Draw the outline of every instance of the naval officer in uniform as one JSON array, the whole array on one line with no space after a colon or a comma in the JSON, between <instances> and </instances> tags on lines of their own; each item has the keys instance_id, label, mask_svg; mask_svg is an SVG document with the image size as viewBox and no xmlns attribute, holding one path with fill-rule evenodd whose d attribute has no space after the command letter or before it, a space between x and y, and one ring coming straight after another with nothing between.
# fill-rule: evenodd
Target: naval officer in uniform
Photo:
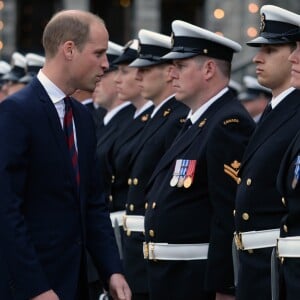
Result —
<instances>
[{"instance_id":1,"label":"naval officer in uniform","mask_svg":"<svg viewBox=\"0 0 300 300\"><path fill-rule=\"evenodd\" d=\"M186 123L191 125L179 135L171 147L157 164L148 184L146 198L148 204L145 216L145 235L144 254L148 264L150 299L156 300L169 299L175 300L188 299L214 299L234 299L233 269L231 255L231 247L234 228L232 213L236 187L237 173L243 153L254 127L253 120L228 87L233 54L240 51L241 47L238 43L207 30L176 19L172 24L174 38L172 51L163 58L173 60L175 68L172 73L173 85L176 90L175 98L191 107L191 113Z\"/></svg>"},{"instance_id":2,"label":"naval officer in uniform","mask_svg":"<svg viewBox=\"0 0 300 300\"><path fill-rule=\"evenodd\" d=\"M140 141L136 146L131 156L128 166L130 173L128 181L129 186L126 205L126 216L124 220L124 228L126 232L124 239L124 267L127 279L130 283L133 293L133 299L141 300L145 300L149 299L149 292L147 280L146 263L143 257L144 225L144 214L147 207L147 203L145 199L145 189L148 181L157 163L173 142L174 139L182 127L184 121L188 113L188 108L174 98L174 90L172 86L171 72L174 67L170 61L162 60L161 57L171 50L171 37L147 30L141 29L138 34L140 45L139 57L129 65L133 68L138 68L136 79L142 88L142 94L145 98L153 100L154 108L151 114L150 119L140 134Z\"/></svg>"},{"instance_id":3,"label":"naval officer in uniform","mask_svg":"<svg viewBox=\"0 0 300 300\"><path fill-rule=\"evenodd\" d=\"M280 238L277 244L277 253L280 259L281 278L279 287L280 299L289 300L299 299L300 287L299 283L300 281L300 213L299 201L300 197L299 183L300 173L299 169L300 161L300 131L297 135L289 147L282 161L277 180L277 186L281 195L284 199L287 207L287 212L282 219L280 229ZM289 57L289 60L292 64L291 85L299 90L300 86L300 27L297 30L289 31L286 36L289 40L297 42L297 47ZM300 25L300 14L299 17L298 15Z\"/></svg>"},{"instance_id":4,"label":"naval officer in uniform","mask_svg":"<svg viewBox=\"0 0 300 300\"><path fill-rule=\"evenodd\" d=\"M236 242L238 250L240 265L238 276L237 293L237 298L243 300L251 299L264 300L271 300L271 273L270 262L272 249L275 245L279 234L280 220L286 212L286 202L280 195L276 187L276 179L282 158L289 144L300 127L300 92L291 86L291 64L287 59L295 47L295 43L289 41L282 36L283 32L297 28L299 19L297 15L282 8L270 5L261 6L260 36L246 44L250 46L257 47L258 51L252 60L256 65L256 72L259 84L272 89L272 100L261 118L244 154L240 171L236 199L235 219L236 231Z\"/></svg>"}]
</instances>

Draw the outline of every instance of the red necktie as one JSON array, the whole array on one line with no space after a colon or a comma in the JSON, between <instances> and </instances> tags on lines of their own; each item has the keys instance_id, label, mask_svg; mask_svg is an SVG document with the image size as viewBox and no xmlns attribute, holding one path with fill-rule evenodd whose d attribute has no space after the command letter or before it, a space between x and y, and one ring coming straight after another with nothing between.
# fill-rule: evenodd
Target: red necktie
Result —
<instances>
[{"instance_id":1,"label":"red necktie","mask_svg":"<svg viewBox=\"0 0 300 300\"><path fill-rule=\"evenodd\" d=\"M66 138L67 145L69 150L71 160L75 175L76 181L79 188L80 178L78 160L78 156L75 144L73 125L73 113L71 103L71 98L65 96L64 101L65 105L64 126L64 130Z\"/></svg>"}]
</instances>

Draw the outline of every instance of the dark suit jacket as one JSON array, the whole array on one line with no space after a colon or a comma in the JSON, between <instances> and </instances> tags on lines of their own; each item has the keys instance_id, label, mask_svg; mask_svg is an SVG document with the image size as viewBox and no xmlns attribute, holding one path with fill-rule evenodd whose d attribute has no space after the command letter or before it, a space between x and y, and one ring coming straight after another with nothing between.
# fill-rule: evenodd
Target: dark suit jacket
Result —
<instances>
[{"instance_id":1,"label":"dark suit jacket","mask_svg":"<svg viewBox=\"0 0 300 300\"><path fill-rule=\"evenodd\" d=\"M239 174L241 182L237 187L235 220L236 230L241 232L279 228L281 218L286 212L286 207L282 201L282 197L276 188L276 180L280 164L283 156L289 144L300 128L300 91L296 90L290 94L271 111L262 122L258 124L256 130L250 140L245 152ZM247 251L240 251L240 268L238 294L241 299L252 299L261 294L261 299L271 299L270 275L270 257L272 248L257 250L250 254ZM260 280L256 280L259 276Z\"/></svg>"},{"instance_id":2,"label":"dark suit jacket","mask_svg":"<svg viewBox=\"0 0 300 300\"><path fill-rule=\"evenodd\" d=\"M285 237L300 236L300 186L299 178L295 182L295 173L297 173L296 166L297 161L300 154L300 131L299 131L287 150L281 162L277 180L277 186L281 196L284 197L284 201L287 207L287 211L281 220L280 229L280 236ZM300 288L299 284L300 278L300 263L299 258L287 258L280 266L281 266L283 279L280 286L281 293L284 297L282 299L290 300L299 298Z\"/></svg>"},{"instance_id":3,"label":"dark suit jacket","mask_svg":"<svg viewBox=\"0 0 300 300\"><path fill-rule=\"evenodd\" d=\"M72 104L77 136L79 167L81 178L79 190L77 188L69 154L62 129L56 109L38 79L33 79L31 83L19 92L11 96L0 105L0 183L1 204L0 215L0 237L1 241L0 252L0 299L29 299L49 289L53 289L61 299L74 299L78 283L80 268L85 271L85 249L87 248L95 260L99 270L105 280L113 273L122 271L107 208L102 192L96 183L95 160L95 134L92 118L85 108L73 99Z\"/></svg>"},{"instance_id":4,"label":"dark suit jacket","mask_svg":"<svg viewBox=\"0 0 300 300\"><path fill-rule=\"evenodd\" d=\"M228 91L208 108L202 116L184 133L180 136L157 164L149 182L146 198L148 202L148 206L145 216L145 237L147 242L156 242L180 244L209 243L208 260L174 261L149 261L149 285L150 293L153 299L193 299L195 295L201 295L200 299L211 299L203 296L205 290L232 293L233 283L233 275L231 253L231 245L234 228L232 212L234 207L234 201L236 185L235 179L224 171L230 168L232 175L238 167L249 138L254 128L253 120L241 105L233 96L232 92ZM188 187L171 186L170 182L174 175L174 167L177 159L190 160L195 160L196 164L193 183Z\"/></svg>"},{"instance_id":5,"label":"dark suit jacket","mask_svg":"<svg viewBox=\"0 0 300 300\"><path fill-rule=\"evenodd\" d=\"M112 161L112 182L109 200L110 211L117 211L125 209L125 204L127 199L128 187L128 178L130 174L129 162L132 154L142 138L140 134L150 118L151 113L153 109L153 106L151 106L135 119L132 120L129 125L120 132L117 139L116 139L112 148L112 152L110 156Z\"/></svg>"},{"instance_id":6,"label":"dark suit jacket","mask_svg":"<svg viewBox=\"0 0 300 300\"><path fill-rule=\"evenodd\" d=\"M184 105L173 98L171 98L157 111L155 115L147 124L139 135L139 141L135 146L134 152L132 154L128 166L130 173L129 177L132 182L129 186L126 207L126 214L144 215L145 211L145 189L149 179L157 163L171 145L174 139L182 127L184 121L188 113L189 109ZM142 248L142 244L144 240L144 234L137 232L133 232L129 235L125 235L124 240L124 263L126 276L134 293L148 293L146 269L146 262L143 258Z\"/></svg>"}]
</instances>

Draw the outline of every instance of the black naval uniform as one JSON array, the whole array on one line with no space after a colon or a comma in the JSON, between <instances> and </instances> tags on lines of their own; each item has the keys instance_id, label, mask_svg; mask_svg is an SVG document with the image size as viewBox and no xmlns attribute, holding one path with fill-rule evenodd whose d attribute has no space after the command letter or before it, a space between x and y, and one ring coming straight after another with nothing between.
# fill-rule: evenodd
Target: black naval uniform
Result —
<instances>
[{"instance_id":1,"label":"black naval uniform","mask_svg":"<svg viewBox=\"0 0 300 300\"><path fill-rule=\"evenodd\" d=\"M234 229L232 211L234 207L234 201L236 186L236 175L245 147L254 128L254 121L234 96L231 91L227 91L208 108L188 130L179 137L159 162L149 182L146 198L148 202L148 206L145 216L145 232L146 242L177 244L188 244L209 243L208 259L198 260L148 260L148 266L150 298L154 300L173 299L215 299L215 292L234 293L233 274L231 250L232 238ZM177 160L184 160L188 168L194 163L195 171L190 173L181 168L179 173L180 177L174 172Z\"/></svg>"},{"instance_id":2,"label":"black naval uniform","mask_svg":"<svg viewBox=\"0 0 300 300\"><path fill-rule=\"evenodd\" d=\"M300 237L300 177L299 169L300 159L300 132L299 132L288 149L282 161L277 181L277 186L284 202L287 207L287 212L282 219L280 229L280 238L293 237ZM299 299L300 291L300 255L299 257L287 258L281 259L280 268L281 277L279 289L281 295L280 300L292 300Z\"/></svg>"},{"instance_id":3,"label":"black naval uniform","mask_svg":"<svg viewBox=\"0 0 300 300\"><path fill-rule=\"evenodd\" d=\"M129 187L126 206L126 215L137 215L144 216L146 203L145 196L145 187L156 165L165 152L171 145L174 139L182 127L189 110L185 105L172 98L164 103L145 127L141 133L141 138L133 154L129 163L130 169L130 176L128 180ZM144 234L141 232L130 232L129 230L125 233L124 242L124 267L127 280L134 296L143 294L147 300L148 291L146 267L146 263L143 257L143 250Z\"/></svg>"},{"instance_id":4,"label":"black naval uniform","mask_svg":"<svg viewBox=\"0 0 300 300\"><path fill-rule=\"evenodd\" d=\"M242 161L242 166L239 172L240 181L237 190L236 199L235 222L237 232L241 232L258 231L270 229L278 229L280 225L280 220L286 212L286 206L276 187L276 180L280 164L283 156L288 146L298 130L300 129L300 91L295 90L287 96L259 123L257 128L250 140ZM266 300L271 299L271 274L270 263L272 247L258 249L242 250L239 251L240 266L238 279L237 298L241 300L253 299L260 300Z\"/></svg>"},{"instance_id":5,"label":"black naval uniform","mask_svg":"<svg viewBox=\"0 0 300 300\"><path fill-rule=\"evenodd\" d=\"M131 156L142 137L139 135L149 120L154 107L153 105L144 111L137 117L131 121L129 125L120 132L118 137L115 141L112 150L111 158L112 166L112 181L109 199L109 205L110 211L116 211L125 210L125 206L127 198L128 190L128 178L130 174L129 163Z\"/></svg>"},{"instance_id":6,"label":"black naval uniform","mask_svg":"<svg viewBox=\"0 0 300 300\"><path fill-rule=\"evenodd\" d=\"M109 198L111 182L112 174L111 157L110 157L113 145L116 139L118 138L120 131L127 127L133 118L135 108L131 103L121 109L118 113L114 115L107 125L100 125L97 131L97 149L96 153L98 161L100 165L101 174L99 174L99 182L103 185L107 202L109 202Z\"/></svg>"}]
</instances>

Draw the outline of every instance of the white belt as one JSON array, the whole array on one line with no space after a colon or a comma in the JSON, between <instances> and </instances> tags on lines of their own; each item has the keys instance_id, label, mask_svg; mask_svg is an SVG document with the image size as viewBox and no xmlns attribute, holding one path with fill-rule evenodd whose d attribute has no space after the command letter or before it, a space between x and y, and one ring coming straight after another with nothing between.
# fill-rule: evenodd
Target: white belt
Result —
<instances>
[{"instance_id":1,"label":"white belt","mask_svg":"<svg viewBox=\"0 0 300 300\"><path fill-rule=\"evenodd\" d=\"M124 230L126 230L134 232L144 232L144 216L134 215L125 215L123 218L123 224Z\"/></svg>"},{"instance_id":2,"label":"white belt","mask_svg":"<svg viewBox=\"0 0 300 300\"><path fill-rule=\"evenodd\" d=\"M276 241L279 236L280 232L280 231L279 227L278 229L273 229L257 231L253 231L236 233L234 234L235 242L236 246L238 250L245 250L256 249L272 247L276 246Z\"/></svg>"},{"instance_id":3,"label":"white belt","mask_svg":"<svg viewBox=\"0 0 300 300\"><path fill-rule=\"evenodd\" d=\"M207 259L209 243L193 244L179 244L157 243L147 243L143 242L143 248L144 258L151 260L202 260Z\"/></svg>"},{"instance_id":4,"label":"white belt","mask_svg":"<svg viewBox=\"0 0 300 300\"><path fill-rule=\"evenodd\" d=\"M122 226L123 222L123 217L125 214L125 209L124 211L120 211L112 212L110 213L110 217L112 224L113 227L115 227L115 220L117 220L118 225L121 226Z\"/></svg>"},{"instance_id":5,"label":"white belt","mask_svg":"<svg viewBox=\"0 0 300 300\"><path fill-rule=\"evenodd\" d=\"M277 255L280 257L287 257L300 258L300 236L294 236L290 237L280 238L277 240Z\"/></svg>"}]
</instances>

